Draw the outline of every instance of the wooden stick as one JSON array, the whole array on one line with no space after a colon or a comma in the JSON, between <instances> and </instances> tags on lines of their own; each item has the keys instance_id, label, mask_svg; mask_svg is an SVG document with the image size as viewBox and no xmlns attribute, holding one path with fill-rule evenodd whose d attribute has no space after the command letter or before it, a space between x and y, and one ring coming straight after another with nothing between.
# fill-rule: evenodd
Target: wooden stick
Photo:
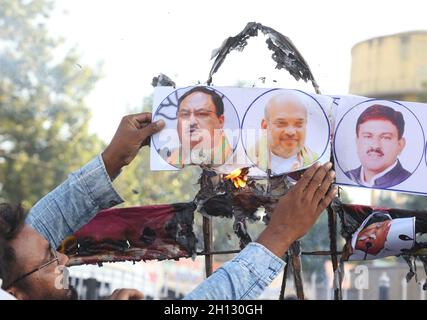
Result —
<instances>
[{"instance_id":1,"label":"wooden stick","mask_svg":"<svg viewBox=\"0 0 427 320\"><path fill-rule=\"evenodd\" d=\"M331 259L333 270L334 275L334 279L337 274L339 266L338 265L338 257L336 253L337 251L337 225L336 214L329 205L327 209L328 215L328 221L329 233L330 243ZM338 281L338 288L334 288L334 300L342 300L341 281Z\"/></svg>"},{"instance_id":2,"label":"wooden stick","mask_svg":"<svg viewBox=\"0 0 427 320\"><path fill-rule=\"evenodd\" d=\"M302 275L301 253L300 248L300 243L299 241L295 241L290 247L289 252L292 257L292 264L294 280L294 283L296 291L297 298L300 300L305 300L304 293Z\"/></svg>"},{"instance_id":3,"label":"wooden stick","mask_svg":"<svg viewBox=\"0 0 427 320\"><path fill-rule=\"evenodd\" d=\"M285 293L286 287L287 277L289 266L290 263L291 265L292 257L288 254L286 254L286 264L284 270L282 281L281 289L279 297L279 300L284 300Z\"/></svg>"},{"instance_id":4,"label":"wooden stick","mask_svg":"<svg viewBox=\"0 0 427 320\"><path fill-rule=\"evenodd\" d=\"M212 226L212 220L206 217L203 217L203 226L204 248L205 253L206 251L205 258L205 265L206 277L208 277L212 274L213 270L213 255L211 254L213 241Z\"/></svg>"}]
</instances>

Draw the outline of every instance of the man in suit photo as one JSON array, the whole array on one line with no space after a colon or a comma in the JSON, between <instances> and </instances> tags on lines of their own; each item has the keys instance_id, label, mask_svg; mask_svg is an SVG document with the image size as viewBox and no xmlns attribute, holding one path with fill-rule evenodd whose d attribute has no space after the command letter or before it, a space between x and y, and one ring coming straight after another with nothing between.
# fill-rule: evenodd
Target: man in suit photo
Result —
<instances>
[{"instance_id":1,"label":"man in suit photo","mask_svg":"<svg viewBox=\"0 0 427 320\"><path fill-rule=\"evenodd\" d=\"M363 186L378 188L388 188L400 184L412 174L403 167L398 157L402 152L407 142L403 136L405 123L402 113L384 105L375 104L369 107L361 113L357 121L356 128L356 140L357 152L361 165L358 167L345 173L351 180Z\"/></svg>"}]
</instances>

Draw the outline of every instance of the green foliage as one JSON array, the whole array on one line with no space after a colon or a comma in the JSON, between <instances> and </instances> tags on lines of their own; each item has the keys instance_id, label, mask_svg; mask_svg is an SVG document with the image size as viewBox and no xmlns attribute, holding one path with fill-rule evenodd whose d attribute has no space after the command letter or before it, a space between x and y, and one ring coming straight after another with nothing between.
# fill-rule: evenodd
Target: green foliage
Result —
<instances>
[{"instance_id":1,"label":"green foliage","mask_svg":"<svg viewBox=\"0 0 427 320\"><path fill-rule=\"evenodd\" d=\"M53 8L53 3L45 0L2 0L0 6L0 67L1 71L0 86L0 201L21 202L27 207L31 206L40 198L64 180L69 172L78 168L99 152L103 143L95 136L88 133L90 113L84 102L85 98L99 78L99 71L80 66L77 50L73 49L60 56L61 42L49 36L46 23Z\"/></svg>"},{"instance_id":2,"label":"green foliage","mask_svg":"<svg viewBox=\"0 0 427 320\"><path fill-rule=\"evenodd\" d=\"M118 192L126 201L126 206L137 205L162 204L184 202L192 201L199 189L198 180L201 170L197 167L187 167L179 171L150 171L149 148L143 148L133 162L123 170L122 174L114 181L114 185Z\"/></svg>"},{"instance_id":3,"label":"green foliage","mask_svg":"<svg viewBox=\"0 0 427 320\"><path fill-rule=\"evenodd\" d=\"M319 251L329 251L330 249L329 233L328 222L328 215L326 210L321 215L316 223L308 233L302 238L301 243L301 247L302 251L306 252ZM303 266L303 270L305 278L308 282L310 279L310 275L314 272L316 272L318 276L318 281L323 280L325 275L324 272L324 265L325 261L330 259L330 256L315 256L303 255L301 259ZM342 249L339 233L338 234L338 250Z\"/></svg>"},{"instance_id":4,"label":"green foliage","mask_svg":"<svg viewBox=\"0 0 427 320\"><path fill-rule=\"evenodd\" d=\"M310 252L315 251L329 251L330 249L328 214L326 209L321 215L316 223L312 228L302 239L301 243L302 251ZM324 266L325 262L330 260L330 256L315 256L305 255L301 257L303 266L303 270L307 281L309 281L311 273L316 272L317 274L317 282L325 280ZM340 234L341 223L337 215L337 250L341 251L344 245L345 241ZM348 195L346 191L340 188L340 198L343 203L351 203Z\"/></svg>"}]
</instances>

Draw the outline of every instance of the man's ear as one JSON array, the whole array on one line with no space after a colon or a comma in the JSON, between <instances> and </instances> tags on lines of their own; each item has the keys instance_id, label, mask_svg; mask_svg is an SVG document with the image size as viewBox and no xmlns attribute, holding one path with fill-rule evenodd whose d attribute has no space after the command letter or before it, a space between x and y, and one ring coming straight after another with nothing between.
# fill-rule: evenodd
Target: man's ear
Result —
<instances>
[{"instance_id":1,"label":"man's ear","mask_svg":"<svg viewBox=\"0 0 427 320\"><path fill-rule=\"evenodd\" d=\"M263 117L261 124L261 128L263 129L267 129L267 122Z\"/></svg>"},{"instance_id":2,"label":"man's ear","mask_svg":"<svg viewBox=\"0 0 427 320\"><path fill-rule=\"evenodd\" d=\"M223 113L222 115L218 117L219 121L222 127L224 124L224 118L225 120L224 115Z\"/></svg>"},{"instance_id":3,"label":"man's ear","mask_svg":"<svg viewBox=\"0 0 427 320\"><path fill-rule=\"evenodd\" d=\"M400 154L406 145L406 140L403 136L402 138L398 140L399 150L399 154Z\"/></svg>"}]
</instances>

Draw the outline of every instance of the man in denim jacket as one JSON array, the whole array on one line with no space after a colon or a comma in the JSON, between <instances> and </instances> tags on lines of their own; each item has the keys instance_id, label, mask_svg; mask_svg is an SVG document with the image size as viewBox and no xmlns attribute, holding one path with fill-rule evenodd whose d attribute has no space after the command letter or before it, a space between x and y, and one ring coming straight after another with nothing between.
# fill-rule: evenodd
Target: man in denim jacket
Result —
<instances>
[{"instance_id":1,"label":"man in denim jacket","mask_svg":"<svg viewBox=\"0 0 427 320\"><path fill-rule=\"evenodd\" d=\"M58 270L64 267L68 260L66 256L54 250L64 238L76 231L89 221L101 210L124 202L114 189L111 182L120 172L121 168L129 164L137 154L141 146L148 143L149 137L164 127L164 122L151 123L151 113L143 113L124 117L112 141L102 154L96 157L82 168L71 174L66 181L40 200L31 210L24 224L22 208L5 204L0 205L0 237L5 238L8 246L5 248L9 258L0 260L0 269L4 270L2 288L19 299L71 299L76 297L75 290L62 288L58 281ZM233 259L220 268L184 298L187 299L255 299L282 270L284 263L281 258L287 250L289 245L307 232L336 194L336 189L328 190L334 178L334 172L330 171L332 164L328 163L322 166L317 163L308 169L301 180L286 195L281 198L271 218L270 223L255 242L250 244ZM125 289L113 292L112 299L140 299L144 296L139 291Z\"/></svg>"}]
</instances>

